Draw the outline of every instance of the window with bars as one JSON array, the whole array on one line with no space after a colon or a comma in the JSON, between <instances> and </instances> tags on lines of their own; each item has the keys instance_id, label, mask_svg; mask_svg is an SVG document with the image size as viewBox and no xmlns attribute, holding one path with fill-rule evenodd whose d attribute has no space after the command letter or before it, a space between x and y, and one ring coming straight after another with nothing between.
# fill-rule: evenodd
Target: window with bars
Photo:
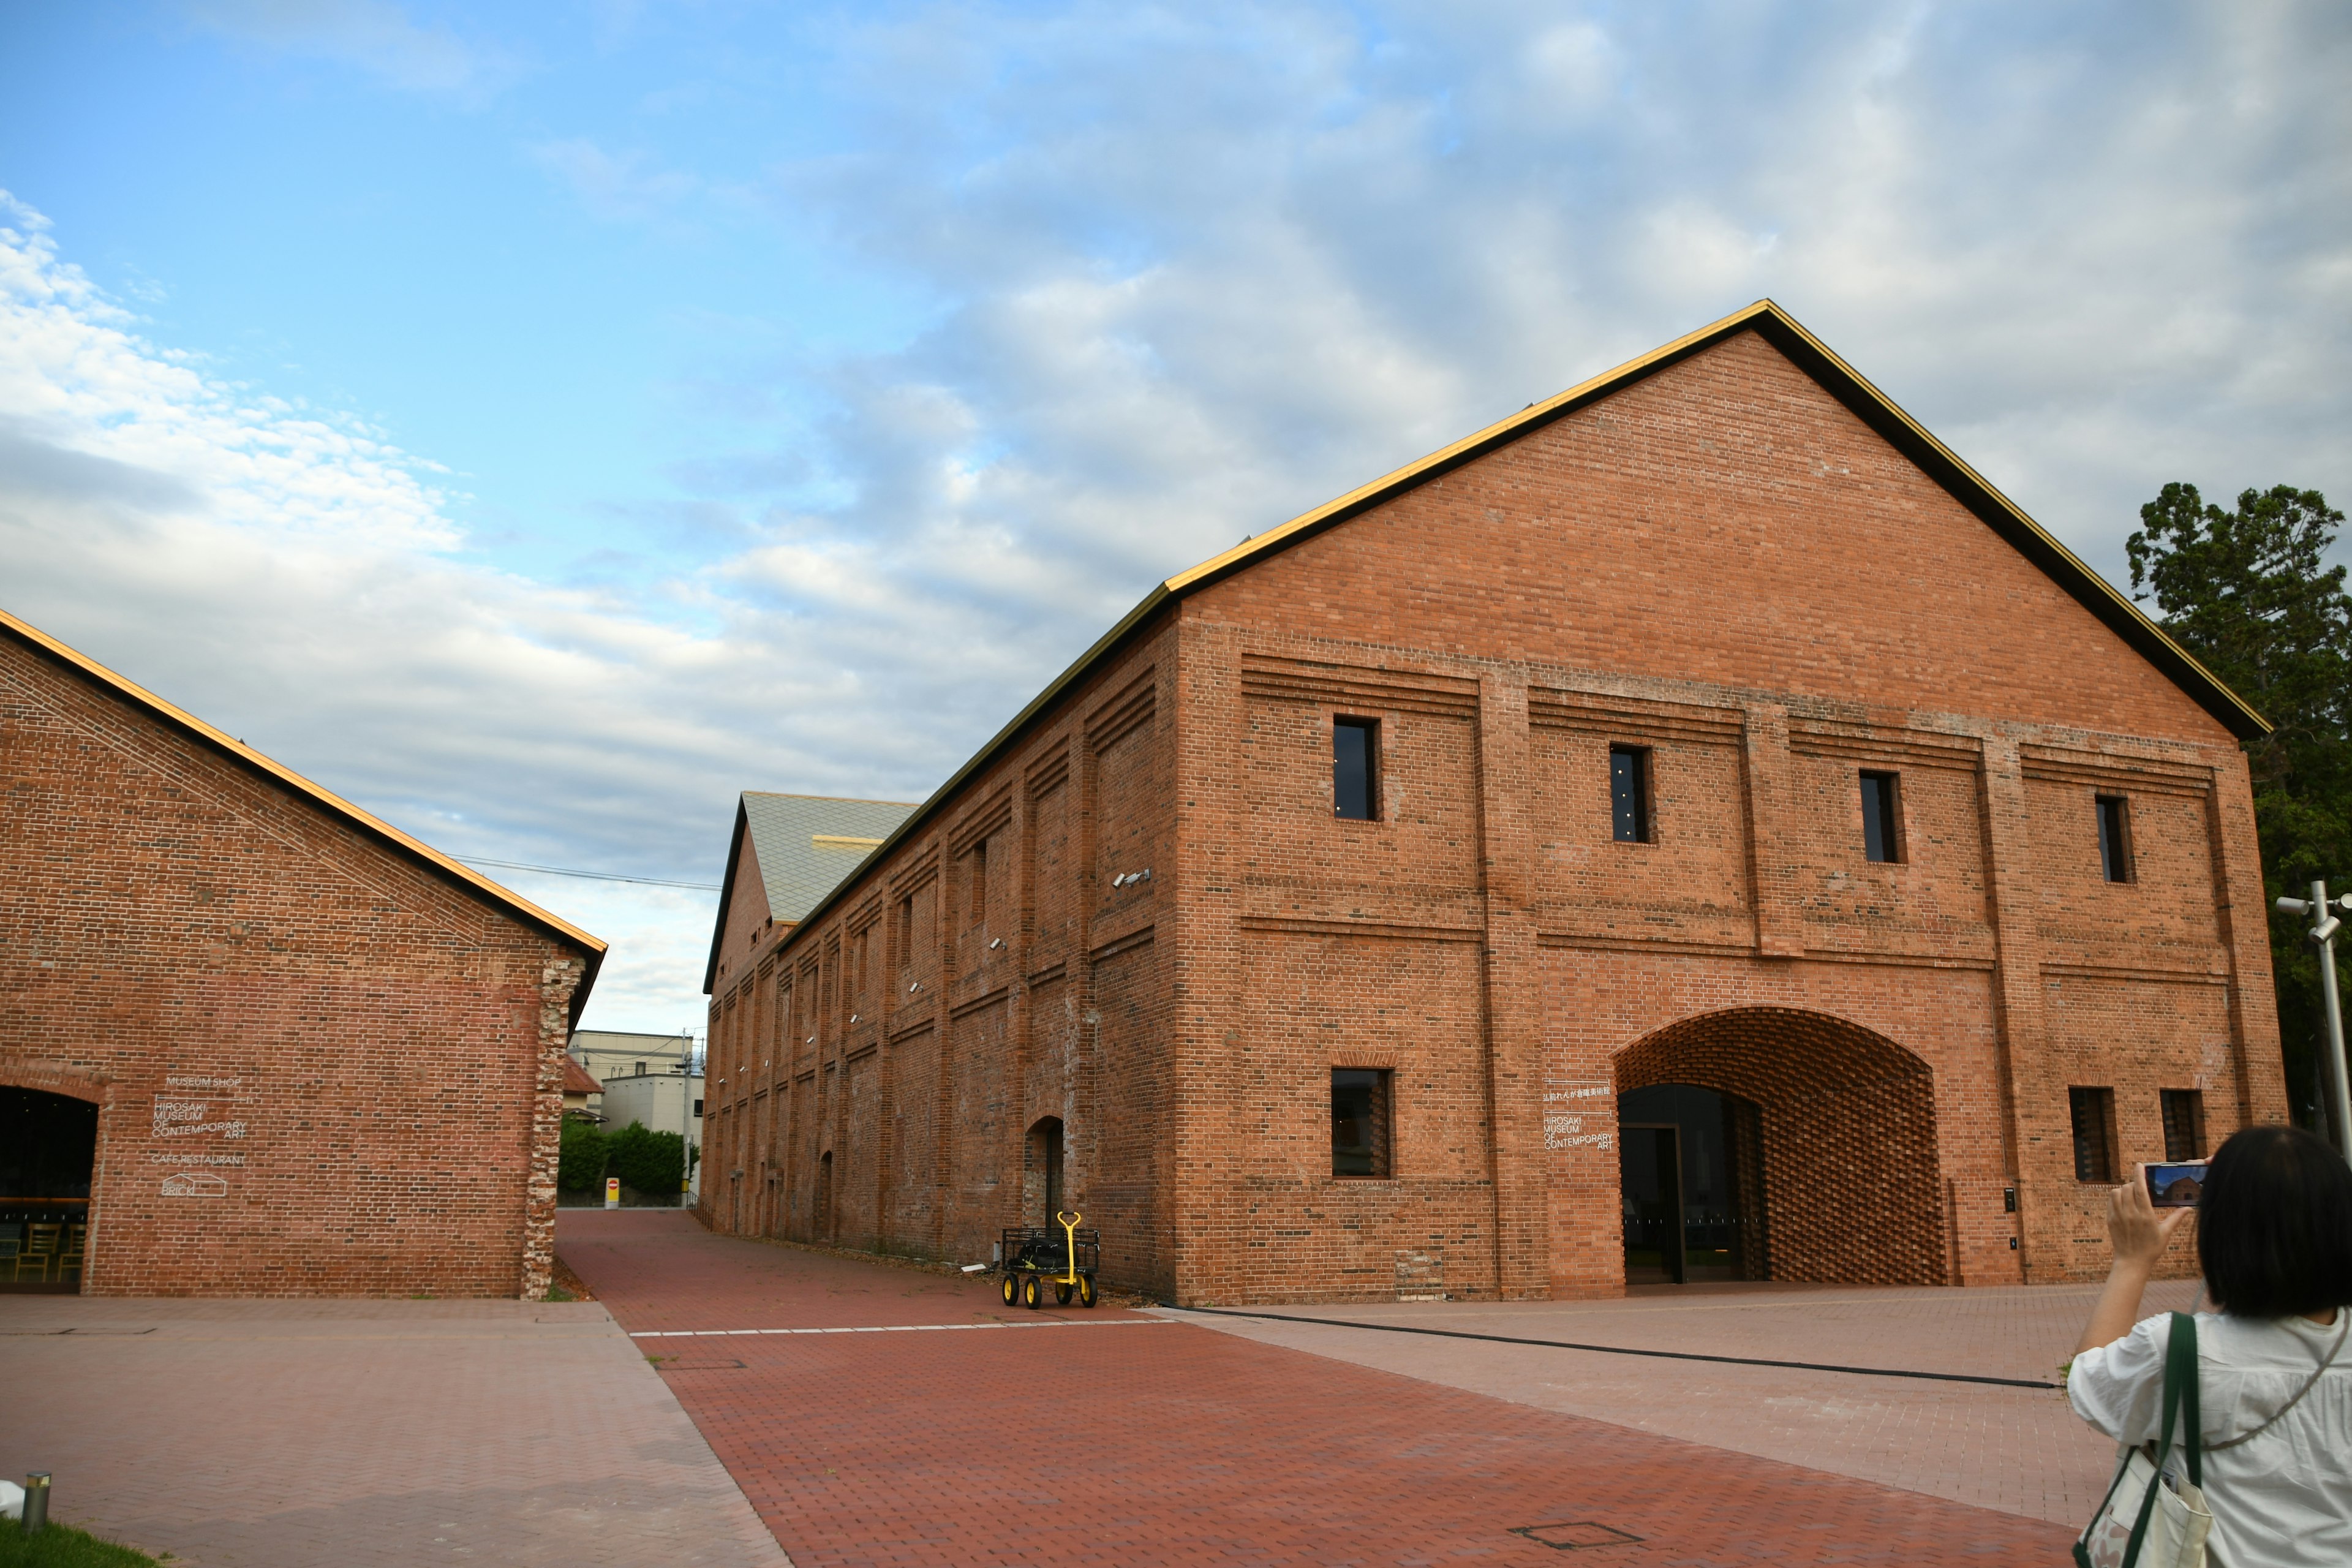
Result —
<instances>
[{"instance_id":1,"label":"window with bars","mask_svg":"<svg viewBox=\"0 0 2352 1568\"><path fill-rule=\"evenodd\" d=\"M2130 840L2128 799L2121 796L2099 796L2095 798L2096 825L2104 879L2111 883L2127 883L2134 880L2133 861Z\"/></svg>"},{"instance_id":2,"label":"window with bars","mask_svg":"<svg viewBox=\"0 0 2352 1568\"><path fill-rule=\"evenodd\" d=\"M1376 820L1379 807L1379 725L1375 720L1339 717L1333 722L1333 795L1335 818Z\"/></svg>"},{"instance_id":3,"label":"window with bars","mask_svg":"<svg viewBox=\"0 0 2352 1568\"><path fill-rule=\"evenodd\" d=\"M2106 1087L2072 1087L2068 1089L2076 1179L2084 1183L2112 1184L2116 1180L2115 1170L2113 1089Z\"/></svg>"},{"instance_id":4,"label":"window with bars","mask_svg":"<svg viewBox=\"0 0 2352 1568\"><path fill-rule=\"evenodd\" d=\"M1652 841L1651 780L1651 751L1645 747L1612 745L1609 754L1613 838L1620 842L1647 843Z\"/></svg>"},{"instance_id":5,"label":"window with bars","mask_svg":"<svg viewBox=\"0 0 2352 1568\"><path fill-rule=\"evenodd\" d=\"M1333 1068L1330 1075L1331 1106L1332 1174L1339 1178L1385 1179L1391 1176L1391 1072L1388 1069Z\"/></svg>"},{"instance_id":6,"label":"window with bars","mask_svg":"<svg viewBox=\"0 0 2352 1568\"><path fill-rule=\"evenodd\" d=\"M2200 1091L2194 1089L2160 1089L2159 1098L2167 1162L2196 1161L2207 1157Z\"/></svg>"},{"instance_id":7,"label":"window with bars","mask_svg":"<svg viewBox=\"0 0 2352 1568\"><path fill-rule=\"evenodd\" d=\"M1889 772L1864 771L1859 774L1866 858L1872 862L1898 863L1904 860L1898 775Z\"/></svg>"}]
</instances>

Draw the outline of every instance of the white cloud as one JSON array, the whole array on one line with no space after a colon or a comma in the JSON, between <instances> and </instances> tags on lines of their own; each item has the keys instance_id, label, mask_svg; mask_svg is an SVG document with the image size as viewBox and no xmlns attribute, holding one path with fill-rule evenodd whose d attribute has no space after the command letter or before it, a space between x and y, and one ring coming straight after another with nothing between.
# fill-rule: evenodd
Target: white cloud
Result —
<instances>
[{"instance_id":1,"label":"white cloud","mask_svg":"<svg viewBox=\"0 0 2352 1568\"><path fill-rule=\"evenodd\" d=\"M418 26L401 6L381 0L183 0L183 9L196 22L219 33L276 51L327 59L364 71L394 87L413 91L474 96L495 90L520 74L520 63L503 49L462 38L449 27Z\"/></svg>"},{"instance_id":2,"label":"white cloud","mask_svg":"<svg viewBox=\"0 0 2352 1568\"><path fill-rule=\"evenodd\" d=\"M533 154L604 216L683 222L721 202L739 237L748 163L778 224L831 237L836 260L940 304L903 345L824 363L751 349L681 366L679 382L728 418L668 465L674 492L604 497L612 516L665 521L723 545L709 566L645 569L593 593L487 569L468 551L448 480L362 423L276 402L150 342L16 209L0 258L0 529L14 608L448 848L522 860L714 880L735 790L752 786L918 798L1160 576L1763 293L1774 294L2072 543L2113 573L2139 501L2176 477L2219 493L2281 480L2352 493L2344 365L2352 362L2352 26L2331 5L1758 6L1723 2L1648 7L940 7L852 15L817 40L844 110L821 157L729 144L730 170L596 126ZM696 898L552 883L527 889L617 941L595 1017L663 1030L693 1016L709 914Z\"/></svg>"}]
</instances>

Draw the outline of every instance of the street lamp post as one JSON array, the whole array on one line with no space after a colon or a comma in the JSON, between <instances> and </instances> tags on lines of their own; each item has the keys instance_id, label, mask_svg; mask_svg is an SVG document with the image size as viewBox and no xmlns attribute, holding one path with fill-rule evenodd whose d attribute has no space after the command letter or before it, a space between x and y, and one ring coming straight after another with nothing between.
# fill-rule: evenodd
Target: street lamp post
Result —
<instances>
[{"instance_id":1,"label":"street lamp post","mask_svg":"<svg viewBox=\"0 0 2352 1568\"><path fill-rule=\"evenodd\" d=\"M2352 913L2352 899L2329 900L2325 880L2311 883L2309 900L2278 898L2275 907L2283 913L2312 916L2314 922L2306 936L2319 946L2321 976L2328 1041L2324 1056L2324 1075L2340 1153L2352 1163L2352 1086L2348 1086L2344 1032L2333 943L2342 923L2337 913Z\"/></svg>"}]
</instances>

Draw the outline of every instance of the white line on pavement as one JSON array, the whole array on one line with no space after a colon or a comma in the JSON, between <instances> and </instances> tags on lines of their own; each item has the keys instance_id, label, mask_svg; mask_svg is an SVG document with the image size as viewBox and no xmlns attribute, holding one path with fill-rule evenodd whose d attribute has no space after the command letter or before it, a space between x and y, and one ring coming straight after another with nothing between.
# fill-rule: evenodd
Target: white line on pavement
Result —
<instances>
[{"instance_id":1,"label":"white line on pavement","mask_svg":"<svg viewBox=\"0 0 2352 1568\"><path fill-rule=\"evenodd\" d=\"M1031 1321L996 1321L971 1323L805 1328L782 1328L691 1331L633 1331L628 1337L638 1338L866 1333L990 1329L1026 1329L1131 1326L1144 1326L1175 1321L1158 1318L1100 1320L1068 1320L1046 1319Z\"/></svg>"}]
</instances>

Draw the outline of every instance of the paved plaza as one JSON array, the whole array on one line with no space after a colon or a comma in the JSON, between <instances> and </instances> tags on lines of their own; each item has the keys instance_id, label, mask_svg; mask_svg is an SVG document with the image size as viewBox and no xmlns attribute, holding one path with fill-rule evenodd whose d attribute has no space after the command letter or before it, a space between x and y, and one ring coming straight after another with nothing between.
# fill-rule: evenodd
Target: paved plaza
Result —
<instances>
[{"instance_id":1,"label":"paved plaza","mask_svg":"<svg viewBox=\"0 0 2352 1568\"><path fill-rule=\"evenodd\" d=\"M625 1568L786 1568L786 1559L664 1384L600 1306L476 1300L204 1300L7 1295L0 1305L0 1474L55 1473L55 1518L200 1568L307 1568L461 1563Z\"/></svg>"},{"instance_id":2,"label":"paved plaza","mask_svg":"<svg viewBox=\"0 0 2352 1568\"><path fill-rule=\"evenodd\" d=\"M561 1219L560 1251L650 1356L797 1564L1477 1564L1513 1568L1591 1560L1657 1564L2062 1563L2073 1530L2019 1510L1975 1507L1817 1465L1802 1466L1466 1386L1470 1376L1424 1349L1423 1366L1377 1367L1349 1341L1448 1344L1427 1337L1162 1311L1005 1310L989 1282L706 1234L683 1214L567 1211ZM1542 1368L1566 1352L1503 1346L1528 1383L1563 1375ZM1811 1396L1861 1410L1849 1374L1822 1373ZM1724 1332L1716 1339L1772 1351L1780 1339L1769 1326ZM2044 1349L2027 1332L1999 1365L2021 1366ZM1331 1335L1308 1355L1268 1338ZM1630 1304L1634 1315L1706 1303L1686 1299ZM1664 1391L1670 1362L1640 1362ZM1998 1312L1976 1331L2000 1344ZM1842 1335L1826 1328L1807 1345L1837 1344Z\"/></svg>"},{"instance_id":3,"label":"paved plaza","mask_svg":"<svg viewBox=\"0 0 2352 1568\"><path fill-rule=\"evenodd\" d=\"M1720 1289L1577 1303L1426 1303L1201 1312L1156 1308L1006 1310L988 1279L709 1234L676 1211L564 1211L558 1224L562 1258L599 1296L597 1302L187 1300L0 1297L0 1470L53 1469L60 1518L204 1568L457 1562L614 1565L1238 1564L1878 1563L2060 1563L2111 1461L2048 1384L2079 1329L2090 1291ZM2160 1286L2148 1309L2189 1304L2189 1286Z\"/></svg>"}]
</instances>

